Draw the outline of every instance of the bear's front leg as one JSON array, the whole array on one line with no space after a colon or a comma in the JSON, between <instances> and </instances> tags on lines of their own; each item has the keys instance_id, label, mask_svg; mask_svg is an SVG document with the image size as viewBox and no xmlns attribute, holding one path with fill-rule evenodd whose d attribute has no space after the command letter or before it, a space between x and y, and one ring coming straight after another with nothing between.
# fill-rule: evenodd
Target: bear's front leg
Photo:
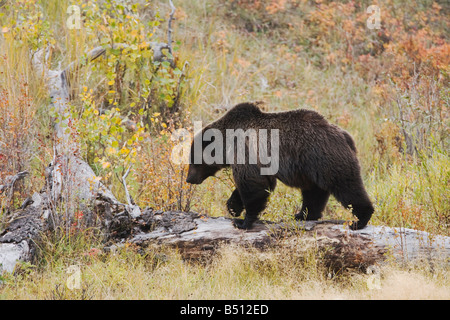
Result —
<instances>
[{"instance_id":1,"label":"bear's front leg","mask_svg":"<svg viewBox=\"0 0 450 320\"><path fill-rule=\"evenodd\" d=\"M257 216L253 216L246 214L245 218L243 219L233 219L233 224L236 228L240 229L247 230L251 228L253 224L258 218Z\"/></svg>"},{"instance_id":2,"label":"bear's front leg","mask_svg":"<svg viewBox=\"0 0 450 320\"><path fill-rule=\"evenodd\" d=\"M227 202L227 209L230 214L234 217L239 217L244 209L244 206L242 202L241 197L238 190L236 188Z\"/></svg>"},{"instance_id":3,"label":"bear's front leg","mask_svg":"<svg viewBox=\"0 0 450 320\"><path fill-rule=\"evenodd\" d=\"M272 176L255 175L251 176L248 175L243 177L238 174L242 172L234 172L234 177L239 194L246 211L245 218L243 219L234 219L234 226L240 229L250 229L255 221L258 220L258 216L266 207L270 193L270 192L274 190L276 185L276 179Z\"/></svg>"}]
</instances>

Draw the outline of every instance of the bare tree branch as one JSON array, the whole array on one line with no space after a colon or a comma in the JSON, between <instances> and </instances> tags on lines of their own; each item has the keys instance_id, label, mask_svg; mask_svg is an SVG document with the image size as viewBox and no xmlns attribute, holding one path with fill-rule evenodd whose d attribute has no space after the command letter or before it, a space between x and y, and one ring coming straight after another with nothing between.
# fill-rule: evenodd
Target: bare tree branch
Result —
<instances>
[{"instance_id":1,"label":"bare tree branch","mask_svg":"<svg viewBox=\"0 0 450 320\"><path fill-rule=\"evenodd\" d=\"M8 176L6 177L3 185L0 185L0 194L4 192L3 191L9 189L7 188L11 188L10 190L14 188L14 184L18 181L22 179L30 173L27 171L22 171L13 176Z\"/></svg>"},{"instance_id":2,"label":"bare tree branch","mask_svg":"<svg viewBox=\"0 0 450 320\"><path fill-rule=\"evenodd\" d=\"M169 3L171 8L171 12L169 16L168 27L168 47L169 52L172 56L173 53L172 46L172 31L173 33L172 24L173 19L174 21L174 16L176 9L172 1L173 0L169 0Z\"/></svg>"},{"instance_id":3,"label":"bare tree branch","mask_svg":"<svg viewBox=\"0 0 450 320\"><path fill-rule=\"evenodd\" d=\"M6 208L7 212L10 211L10 207L13 201L14 191L14 189L16 182L26 177L29 173L28 171L22 171L13 176L7 176L5 180L3 185L0 185L0 194L2 194L5 190L10 192L7 192L7 197ZM3 212L3 217L2 226L5 223L7 214Z\"/></svg>"},{"instance_id":4,"label":"bare tree branch","mask_svg":"<svg viewBox=\"0 0 450 320\"><path fill-rule=\"evenodd\" d=\"M132 218L136 218L141 215L141 211L139 207L135 204L132 198L129 193L126 182L126 179L131 169L132 165L130 165L125 173L122 178L122 183L124 187L127 200L128 204L127 209L128 212Z\"/></svg>"},{"instance_id":5,"label":"bare tree branch","mask_svg":"<svg viewBox=\"0 0 450 320\"><path fill-rule=\"evenodd\" d=\"M75 61L71 63L66 67L64 71L68 76L72 74L78 70L83 63L91 62L95 60L101 56L105 55L108 48L114 49L118 49L123 50L129 48L129 45L122 43L116 43L109 47L99 46L95 48L90 51L79 61ZM149 42L146 46L142 47L142 50L149 49L153 49L153 60L159 62L163 61L166 57L162 51L164 49L168 49L171 53L171 49L169 45L165 43L153 42Z\"/></svg>"},{"instance_id":6,"label":"bare tree branch","mask_svg":"<svg viewBox=\"0 0 450 320\"><path fill-rule=\"evenodd\" d=\"M125 190L126 196L127 201L129 205L133 205L134 203L134 202L131 197L128 191L126 183L126 179L129 173L132 166L133 165L130 165L125 173L122 178L122 182Z\"/></svg>"}]
</instances>

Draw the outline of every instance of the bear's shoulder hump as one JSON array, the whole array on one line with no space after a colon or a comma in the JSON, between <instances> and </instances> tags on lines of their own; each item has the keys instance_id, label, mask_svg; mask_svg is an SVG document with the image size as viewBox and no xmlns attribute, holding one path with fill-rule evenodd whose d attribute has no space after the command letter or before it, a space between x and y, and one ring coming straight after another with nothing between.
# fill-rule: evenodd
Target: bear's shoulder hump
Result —
<instances>
[{"instance_id":1,"label":"bear's shoulder hump","mask_svg":"<svg viewBox=\"0 0 450 320\"><path fill-rule=\"evenodd\" d=\"M226 115L231 116L237 116L241 117L243 116L250 115L261 114L262 112L256 103L246 102L245 103L241 103L236 105L229 110Z\"/></svg>"}]
</instances>

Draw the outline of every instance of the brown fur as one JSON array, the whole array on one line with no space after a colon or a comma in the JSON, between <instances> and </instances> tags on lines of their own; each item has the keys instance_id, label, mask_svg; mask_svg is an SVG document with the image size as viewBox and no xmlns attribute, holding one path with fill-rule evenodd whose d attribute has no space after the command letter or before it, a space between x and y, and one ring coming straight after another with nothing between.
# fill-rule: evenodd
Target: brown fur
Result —
<instances>
[{"instance_id":1,"label":"brown fur","mask_svg":"<svg viewBox=\"0 0 450 320\"><path fill-rule=\"evenodd\" d=\"M229 212L237 217L245 208L246 212L245 220L235 220L236 227L248 229L257 218L259 213L265 209L270 191L274 190L277 179L289 186L302 189L303 207L295 217L302 220L316 220L320 218L331 193L346 208L352 208L354 215L360 220L352 225L355 230L366 226L374 210L362 182L354 141L346 131L330 123L315 111L301 109L276 113L264 113L254 103L243 103L235 106L222 117L204 128L202 132L210 128L219 129L225 137L225 129L279 129L279 170L275 175L265 176L260 174L261 164L193 164L194 143L202 143L202 150L211 142L201 141L201 136L196 134L191 150L191 159L187 182L192 183L200 183L223 168L231 166L236 187L227 203Z\"/></svg>"}]
</instances>

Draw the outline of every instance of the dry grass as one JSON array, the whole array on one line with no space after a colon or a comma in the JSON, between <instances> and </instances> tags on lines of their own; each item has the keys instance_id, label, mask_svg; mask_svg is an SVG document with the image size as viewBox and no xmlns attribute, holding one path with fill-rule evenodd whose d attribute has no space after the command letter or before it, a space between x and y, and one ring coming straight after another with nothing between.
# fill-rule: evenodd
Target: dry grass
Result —
<instances>
[{"instance_id":1,"label":"dry grass","mask_svg":"<svg viewBox=\"0 0 450 320\"><path fill-rule=\"evenodd\" d=\"M450 274L448 269L434 270L431 274L424 266L409 269L392 266L382 267L377 275L346 272L332 275L322 266L320 260L312 253L299 255L294 251L287 252L271 251L264 253L227 247L223 248L214 260L208 264L185 263L176 252L170 250L156 251L149 251L144 255L138 255L132 247L123 249L113 254L95 254L86 247L86 252L79 252L78 258L69 261L65 257L37 269L23 266L16 276L5 276L0 291L0 299L200 299L242 299L246 300L271 299L450 299ZM80 271L80 287L70 289L67 285L73 275L68 272L70 265L77 265Z\"/></svg>"}]
</instances>

